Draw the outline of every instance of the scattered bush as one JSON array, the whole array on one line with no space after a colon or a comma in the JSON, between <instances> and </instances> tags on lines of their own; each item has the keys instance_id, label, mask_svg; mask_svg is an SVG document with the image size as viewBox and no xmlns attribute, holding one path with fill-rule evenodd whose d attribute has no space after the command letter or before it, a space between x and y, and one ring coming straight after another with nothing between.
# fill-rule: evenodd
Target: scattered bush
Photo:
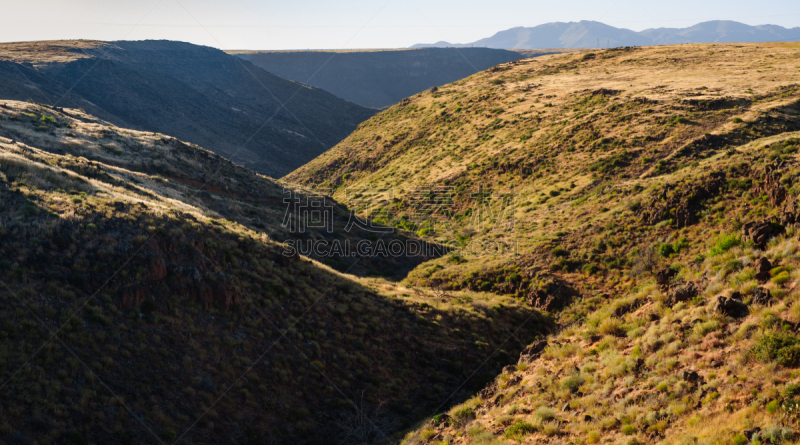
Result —
<instances>
[{"instance_id":1,"label":"scattered bush","mask_svg":"<svg viewBox=\"0 0 800 445\"><path fill-rule=\"evenodd\" d=\"M523 436L534 433L536 429L533 424L520 420L515 423L506 429L503 437L510 438L520 440Z\"/></svg>"},{"instance_id":2,"label":"scattered bush","mask_svg":"<svg viewBox=\"0 0 800 445\"><path fill-rule=\"evenodd\" d=\"M598 328L598 332L604 335L609 335L617 337L625 336L625 330L622 328L622 324L618 318L610 317L612 318L607 318L602 322Z\"/></svg>"},{"instance_id":3,"label":"scattered bush","mask_svg":"<svg viewBox=\"0 0 800 445\"><path fill-rule=\"evenodd\" d=\"M716 256L726 252L732 248L741 245L741 238L736 235L724 235L717 239L715 245L711 248L710 252L710 256Z\"/></svg>"},{"instance_id":4,"label":"scattered bush","mask_svg":"<svg viewBox=\"0 0 800 445\"><path fill-rule=\"evenodd\" d=\"M766 428L753 437L753 444L757 440L762 443L778 444L794 439L794 432L792 428L777 426L779 425L773 425Z\"/></svg>"},{"instance_id":5,"label":"scattered bush","mask_svg":"<svg viewBox=\"0 0 800 445\"><path fill-rule=\"evenodd\" d=\"M788 383L784 388L782 394L784 398L791 398L799 394L800 394L800 384L794 383Z\"/></svg>"},{"instance_id":6,"label":"scattered bush","mask_svg":"<svg viewBox=\"0 0 800 445\"><path fill-rule=\"evenodd\" d=\"M583 384L584 380L579 373L576 373L566 378L561 381L561 388L566 389L573 393L577 392L580 386Z\"/></svg>"},{"instance_id":7,"label":"scattered bush","mask_svg":"<svg viewBox=\"0 0 800 445\"><path fill-rule=\"evenodd\" d=\"M659 256L664 257L666 258L675 253L675 251L672 244L669 243L665 243L658 246L657 251L659 255Z\"/></svg>"},{"instance_id":8,"label":"scattered bush","mask_svg":"<svg viewBox=\"0 0 800 445\"><path fill-rule=\"evenodd\" d=\"M453 412L451 417L454 428L460 428L464 426L468 423L475 418L475 412L473 408L469 407L465 407L457 409Z\"/></svg>"},{"instance_id":9,"label":"scattered bush","mask_svg":"<svg viewBox=\"0 0 800 445\"><path fill-rule=\"evenodd\" d=\"M786 283L790 280L790 276L788 272L784 271L772 277L772 282L778 285L782 285Z\"/></svg>"},{"instance_id":10,"label":"scattered bush","mask_svg":"<svg viewBox=\"0 0 800 445\"><path fill-rule=\"evenodd\" d=\"M544 422L553 420L556 416L556 411L549 407L541 407L536 410L535 415L538 419Z\"/></svg>"},{"instance_id":11,"label":"scattered bush","mask_svg":"<svg viewBox=\"0 0 800 445\"><path fill-rule=\"evenodd\" d=\"M543 423L542 427L542 431L548 436L555 436L561 432L561 424L557 421L547 422Z\"/></svg>"},{"instance_id":12,"label":"scattered bush","mask_svg":"<svg viewBox=\"0 0 800 445\"><path fill-rule=\"evenodd\" d=\"M766 409L768 413L773 414L777 413L779 406L779 404L777 400L773 400L766 405Z\"/></svg>"},{"instance_id":13,"label":"scattered bush","mask_svg":"<svg viewBox=\"0 0 800 445\"><path fill-rule=\"evenodd\" d=\"M762 362L776 361L780 365L788 367L796 367L800 365L800 339L794 335L786 333L764 334L751 349L754 358Z\"/></svg>"}]
</instances>

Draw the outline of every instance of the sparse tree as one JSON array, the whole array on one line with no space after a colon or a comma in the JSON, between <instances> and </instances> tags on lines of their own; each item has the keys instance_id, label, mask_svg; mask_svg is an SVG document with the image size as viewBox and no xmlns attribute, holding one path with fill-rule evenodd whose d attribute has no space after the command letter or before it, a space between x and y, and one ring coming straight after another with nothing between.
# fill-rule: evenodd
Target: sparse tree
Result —
<instances>
[{"instance_id":1,"label":"sparse tree","mask_svg":"<svg viewBox=\"0 0 800 445\"><path fill-rule=\"evenodd\" d=\"M341 430L340 443L372 443L379 439L387 439L386 432L395 430L397 426L393 422L382 415L381 410L385 404L382 400L374 408L365 403L364 398L364 391L362 391L360 402L359 404L353 404L352 408L344 412L341 417L339 424Z\"/></svg>"},{"instance_id":2,"label":"sparse tree","mask_svg":"<svg viewBox=\"0 0 800 445\"><path fill-rule=\"evenodd\" d=\"M647 273L654 274L659 264L659 256L655 247L651 245L639 249L636 256L633 266L631 269L631 275L636 276L640 276Z\"/></svg>"}]
</instances>

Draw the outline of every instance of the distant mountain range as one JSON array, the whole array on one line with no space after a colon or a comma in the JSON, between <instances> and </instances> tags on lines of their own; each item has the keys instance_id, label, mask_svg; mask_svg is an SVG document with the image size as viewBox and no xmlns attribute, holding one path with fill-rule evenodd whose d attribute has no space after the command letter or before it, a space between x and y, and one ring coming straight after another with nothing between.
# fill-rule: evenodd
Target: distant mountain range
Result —
<instances>
[{"instance_id":1,"label":"distant mountain range","mask_svg":"<svg viewBox=\"0 0 800 445\"><path fill-rule=\"evenodd\" d=\"M638 32L622 28L618 28L594 21L560 22L549 23L533 27L518 27L499 32L490 37L466 44L454 44L442 41L432 44L417 44L411 48L442 47L481 47L501 49L544 48L581 48L660 45L688 43L714 43L796 41L800 40L800 27L788 29L777 25L766 25L752 26L733 21L718 20L700 23L687 28L660 28L648 29Z\"/></svg>"},{"instance_id":2,"label":"distant mountain range","mask_svg":"<svg viewBox=\"0 0 800 445\"><path fill-rule=\"evenodd\" d=\"M412 50L322 51L229 51L234 54L273 74L325 90L339 97L367 107L380 108L392 105L405 98L435 86L440 86L464 78L493 66L531 56L511 51L483 48L472 48L461 50L449 48L429 48Z\"/></svg>"}]
</instances>

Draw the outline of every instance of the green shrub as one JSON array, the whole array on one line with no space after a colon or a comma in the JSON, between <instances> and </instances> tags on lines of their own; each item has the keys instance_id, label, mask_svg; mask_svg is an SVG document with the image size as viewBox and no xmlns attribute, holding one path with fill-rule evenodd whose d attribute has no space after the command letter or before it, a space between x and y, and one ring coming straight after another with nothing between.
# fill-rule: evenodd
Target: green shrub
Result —
<instances>
[{"instance_id":1,"label":"green shrub","mask_svg":"<svg viewBox=\"0 0 800 445\"><path fill-rule=\"evenodd\" d=\"M636 432L636 428L632 425L628 424L622 426L620 431L624 434L626 435L630 435L635 433Z\"/></svg>"},{"instance_id":2,"label":"green shrub","mask_svg":"<svg viewBox=\"0 0 800 445\"><path fill-rule=\"evenodd\" d=\"M541 407L536 410L535 415L538 418L543 422L548 421L555 419L556 415L555 410L549 407Z\"/></svg>"},{"instance_id":3,"label":"green shrub","mask_svg":"<svg viewBox=\"0 0 800 445\"><path fill-rule=\"evenodd\" d=\"M800 365L800 339L792 334L784 333L764 334L751 349L754 358L762 362L778 361L780 365L793 367Z\"/></svg>"},{"instance_id":4,"label":"green shrub","mask_svg":"<svg viewBox=\"0 0 800 445\"><path fill-rule=\"evenodd\" d=\"M598 328L598 332L604 335L608 335L620 337L625 335L625 332L619 319L611 317L612 318L607 318L602 322Z\"/></svg>"},{"instance_id":5,"label":"green shrub","mask_svg":"<svg viewBox=\"0 0 800 445\"><path fill-rule=\"evenodd\" d=\"M434 416L433 415L432 422L435 425L439 425L443 423L443 418L445 417L441 414L438 414Z\"/></svg>"},{"instance_id":6,"label":"green shrub","mask_svg":"<svg viewBox=\"0 0 800 445\"><path fill-rule=\"evenodd\" d=\"M772 278L772 282L779 285L783 285L784 284L790 280L790 276L788 272L784 271L777 275Z\"/></svg>"},{"instance_id":7,"label":"green shrub","mask_svg":"<svg viewBox=\"0 0 800 445\"><path fill-rule=\"evenodd\" d=\"M740 271L743 267L743 262L738 259L732 259L728 261L723 265L724 270L731 273Z\"/></svg>"},{"instance_id":8,"label":"green shrub","mask_svg":"<svg viewBox=\"0 0 800 445\"><path fill-rule=\"evenodd\" d=\"M668 257L673 254L675 253L675 251L672 244L666 243L659 245L657 249L657 253L662 257Z\"/></svg>"},{"instance_id":9,"label":"green shrub","mask_svg":"<svg viewBox=\"0 0 800 445\"><path fill-rule=\"evenodd\" d=\"M583 383L584 381L580 374L576 373L562 380L560 385L562 389L566 389L573 393L577 392L579 388Z\"/></svg>"},{"instance_id":10,"label":"green shrub","mask_svg":"<svg viewBox=\"0 0 800 445\"><path fill-rule=\"evenodd\" d=\"M785 427L781 427L777 425L772 425L758 433L758 440L760 443L779 444L785 442L794 438L794 432L791 428ZM755 443L754 439L753 443Z\"/></svg>"},{"instance_id":11,"label":"green shrub","mask_svg":"<svg viewBox=\"0 0 800 445\"><path fill-rule=\"evenodd\" d=\"M506 429L503 437L510 438L520 438L526 435L531 434L536 431L535 427L531 424L524 421L520 420L515 423Z\"/></svg>"},{"instance_id":12,"label":"green shrub","mask_svg":"<svg viewBox=\"0 0 800 445\"><path fill-rule=\"evenodd\" d=\"M800 394L800 384L794 383L788 383L784 388L782 392L783 397L786 398L791 398L799 394Z\"/></svg>"},{"instance_id":13,"label":"green shrub","mask_svg":"<svg viewBox=\"0 0 800 445\"><path fill-rule=\"evenodd\" d=\"M167 429L163 430L160 436L169 442L171 442L175 440L177 436L177 434L174 430L170 429Z\"/></svg>"},{"instance_id":14,"label":"green shrub","mask_svg":"<svg viewBox=\"0 0 800 445\"><path fill-rule=\"evenodd\" d=\"M454 427L458 428L465 425L470 421L475 418L475 412L473 408L469 407L463 407L453 412L451 417L453 421Z\"/></svg>"},{"instance_id":15,"label":"green shrub","mask_svg":"<svg viewBox=\"0 0 800 445\"><path fill-rule=\"evenodd\" d=\"M702 338L709 333L720 329L719 321L711 320L710 321L698 323L694 326L693 330L695 334Z\"/></svg>"},{"instance_id":16,"label":"green shrub","mask_svg":"<svg viewBox=\"0 0 800 445\"><path fill-rule=\"evenodd\" d=\"M669 120L668 124L672 126L685 123L687 122L687 120L684 116L680 115L673 115Z\"/></svg>"},{"instance_id":17,"label":"green shrub","mask_svg":"<svg viewBox=\"0 0 800 445\"><path fill-rule=\"evenodd\" d=\"M778 356L776 360L780 365L787 367L796 367L800 365L800 345L793 345L783 348L778 351Z\"/></svg>"},{"instance_id":18,"label":"green shrub","mask_svg":"<svg viewBox=\"0 0 800 445\"><path fill-rule=\"evenodd\" d=\"M779 404L777 400L773 400L766 405L766 409L768 413L772 414L776 413L779 407Z\"/></svg>"},{"instance_id":19,"label":"green shrub","mask_svg":"<svg viewBox=\"0 0 800 445\"><path fill-rule=\"evenodd\" d=\"M715 245L711 248L710 253L711 256L719 255L729 250L734 247L741 245L741 238L736 235L724 235L717 239Z\"/></svg>"},{"instance_id":20,"label":"green shrub","mask_svg":"<svg viewBox=\"0 0 800 445\"><path fill-rule=\"evenodd\" d=\"M551 422L546 422L542 424L542 429L546 436L553 436L557 435L561 433L561 424L555 420Z\"/></svg>"},{"instance_id":21,"label":"green shrub","mask_svg":"<svg viewBox=\"0 0 800 445\"><path fill-rule=\"evenodd\" d=\"M733 444L736 445L746 445L750 443L750 442L746 437L741 434L737 434L734 438L733 440Z\"/></svg>"},{"instance_id":22,"label":"green shrub","mask_svg":"<svg viewBox=\"0 0 800 445\"><path fill-rule=\"evenodd\" d=\"M599 268L596 264L592 263L588 263L583 265L581 269L585 273L590 275L596 273L599 269Z\"/></svg>"}]
</instances>

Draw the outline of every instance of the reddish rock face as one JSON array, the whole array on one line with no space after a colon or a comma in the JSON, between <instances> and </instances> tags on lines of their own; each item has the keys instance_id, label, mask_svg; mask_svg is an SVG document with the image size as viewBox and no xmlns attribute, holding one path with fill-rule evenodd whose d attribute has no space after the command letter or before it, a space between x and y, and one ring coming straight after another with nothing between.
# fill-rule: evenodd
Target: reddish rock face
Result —
<instances>
[{"instance_id":1,"label":"reddish rock face","mask_svg":"<svg viewBox=\"0 0 800 445\"><path fill-rule=\"evenodd\" d=\"M146 298L146 294L145 289L139 286L132 286L122 290L122 297L121 306L127 309L136 308L140 306L144 302Z\"/></svg>"},{"instance_id":2,"label":"reddish rock face","mask_svg":"<svg viewBox=\"0 0 800 445\"><path fill-rule=\"evenodd\" d=\"M777 166L766 166L764 172L764 180L753 188L757 191L767 195L772 206L777 207L781 205L786 199L787 195L786 191L780 182L780 173Z\"/></svg>"},{"instance_id":3,"label":"reddish rock face","mask_svg":"<svg viewBox=\"0 0 800 445\"><path fill-rule=\"evenodd\" d=\"M162 256L158 255L153 258L150 264L150 267L146 276L146 279L153 281L158 281L162 280L167 277L168 272L166 262Z\"/></svg>"},{"instance_id":4,"label":"reddish rock face","mask_svg":"<svg viewBox=\"0 0 800 445\"><path fill-rule=\"evenodd\" d=\"M216 307L227 310L234 304L240 303L240 297L237 289L224 275L216 272L222 268L216 261L205 254L205 241L200 237L178 241L174 239L155 236L148 240L144 248L139 254L148 259L145 268L141 282L137 285L124 287L121 291L121 306L125 308L139 308L157 286L163 286L165 279L171 288L169 292L182 298L198 301L206 308ZM160 306L158 298L153 298L157 308Z\"/></svg>"}]
</instances>

